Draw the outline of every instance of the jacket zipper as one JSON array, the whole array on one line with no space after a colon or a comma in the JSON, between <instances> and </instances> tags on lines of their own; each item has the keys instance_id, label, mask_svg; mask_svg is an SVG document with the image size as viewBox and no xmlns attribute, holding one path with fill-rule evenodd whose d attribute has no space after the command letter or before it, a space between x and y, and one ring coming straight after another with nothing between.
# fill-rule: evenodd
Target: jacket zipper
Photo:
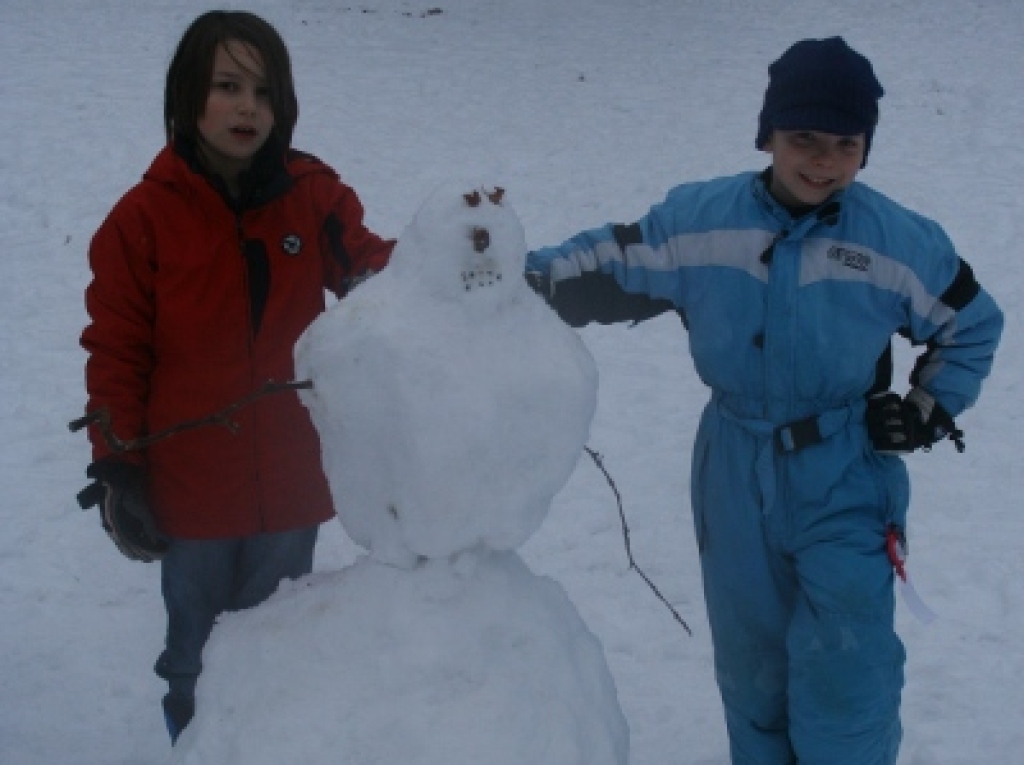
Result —
<instances>
[{"instance_id":1,"label":"jacket zipper","mask_svg":"<svg viewBox=\"0 0 1024 765\"><path fill-rule=\"evenodd\" d=\"M235 209L236 230L239 252L239 257L243 260L242 276L246 307L245 316L247 331L247 358L249 370L249 389L253 391L256 387L254 336L254 329L252 321L252 313L250 309L252 299L246 254L246 238L243 222L243 210ZM256 512L261 532L266 532L267 528L266 519L262 501L261 477L258 469L259 461L257 410L255 406L250 413L254 424L253 430L251 460L254 487L253 498L256 505Z\"/></svg>"}]
</instances>

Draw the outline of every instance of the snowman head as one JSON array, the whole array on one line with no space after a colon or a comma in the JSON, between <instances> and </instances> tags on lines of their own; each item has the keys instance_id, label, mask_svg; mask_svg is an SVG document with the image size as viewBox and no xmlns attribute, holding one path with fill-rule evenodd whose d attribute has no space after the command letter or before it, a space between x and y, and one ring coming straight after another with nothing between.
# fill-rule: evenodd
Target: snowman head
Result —
<instances>
[{"instance_id":1,"label":"snowman head","mask_svg":"<svg viewBox=\"0 0 1024 765\"><path fill-rule=\"evenodd\" d=\"M419 210L400 238L389 267L395 277L406 281L435 299L484 306L505 304L525 289L524 272L527 247L523 227L518 217L508 204L506 192L500 187L447 183L435 190Z\"/></svg>"}]
</instances>

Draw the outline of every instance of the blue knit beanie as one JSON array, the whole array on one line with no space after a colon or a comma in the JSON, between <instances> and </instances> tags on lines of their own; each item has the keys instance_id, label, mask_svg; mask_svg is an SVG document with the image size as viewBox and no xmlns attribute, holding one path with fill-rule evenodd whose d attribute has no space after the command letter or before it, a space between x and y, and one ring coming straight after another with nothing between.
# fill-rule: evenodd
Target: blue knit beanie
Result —
<instances>
[{"instance_id":1,"label":"blue knit beanie","mask_svg":"<svg viewBox=\"0 0 1024 765\"><path fill-rule=\"evenodd\" d=\"M756 147L762 149L774 130L809 130L838 135L865 134L864 167L878 117L878 101L884 92L874 73L869 60L849 47L840 36L821 40L803 40L794 44L768 68L770 79L759 120Z\"/></svg>"}]
</instances>

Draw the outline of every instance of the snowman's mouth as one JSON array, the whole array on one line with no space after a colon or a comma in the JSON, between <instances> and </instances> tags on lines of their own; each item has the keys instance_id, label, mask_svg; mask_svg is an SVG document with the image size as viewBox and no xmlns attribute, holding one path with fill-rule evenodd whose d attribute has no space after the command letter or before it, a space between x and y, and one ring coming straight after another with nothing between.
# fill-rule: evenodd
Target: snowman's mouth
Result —
<instances>
[{"instance_id":1,"label":"snowman's mouth","mask_svg":"<svg viewBox=\"0 0 1024 765\"><path fill-rule=\"evenodd\" d=\"M482 288L490 287L501 281L503 277L501 269L496 263L490 262L484 262L466 269L461 272L461 277L465 291L468 292Z\"/></svg>"}]
</instances>

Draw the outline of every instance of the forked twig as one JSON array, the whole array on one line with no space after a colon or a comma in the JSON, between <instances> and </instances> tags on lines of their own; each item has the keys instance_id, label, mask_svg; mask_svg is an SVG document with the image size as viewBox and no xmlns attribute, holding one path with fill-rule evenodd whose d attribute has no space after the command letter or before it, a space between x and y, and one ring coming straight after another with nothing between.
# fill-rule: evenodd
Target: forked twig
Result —
<instances>
[{"instance_id":1,"label":"forked twig","mask_svg":"<svg viewBox=\"0 0 1024 765\"><path fill-rule=\"evenodd\" d=\"M643 571L637 565L632 553L630 538L630 532L625 515L621 495L617 487L603 463L603 459L599 453L585 446L584 449L604 476L616 499L623 532L624 542L630 569L635 570L657 597L670 611L675 619L691 637L693 633L687 623Z\"/></svg>"},{"instance_id":2,"label":"forked twig","mask_svg":"<svg viewBox=\"0 0 1024 765\"><path fill-rule=\"evenodd\" d=\"M105 408L95 410L69 423L69 429L74 432L91 425L96 425L110 449L116 453L141 450L159 441L188 430L211 425L222 425L234 433L239 429L239 425L229 418L232 414L265 396L287 391L314 388L311 380L280 383L269 381L243 398L208 416L175 424L155 433L135 439L122 440L114 433L109 410Z\"/></svg>"}]
</instances>

